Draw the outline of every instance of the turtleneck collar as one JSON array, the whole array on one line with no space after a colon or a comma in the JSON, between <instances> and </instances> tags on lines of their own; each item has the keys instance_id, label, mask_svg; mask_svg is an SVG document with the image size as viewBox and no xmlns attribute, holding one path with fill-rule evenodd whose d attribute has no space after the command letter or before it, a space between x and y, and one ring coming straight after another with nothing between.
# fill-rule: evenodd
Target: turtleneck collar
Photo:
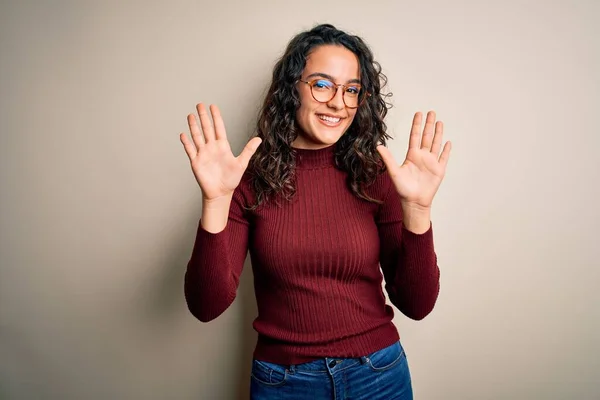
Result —
<instances>
[{"instance_id":1,"label":"turtleneck collar","mask_svg":"<svg viewBox=\"0 0 600 400\"><path fill-rule=\"evenodd\" d=\"M334 156L335 152L335 144L324 148L318 149L305 149L293 148L296 152L296 168L305 169L315 169L329 167L333 167L335 164Z\"/></svg>"}]
</instances>

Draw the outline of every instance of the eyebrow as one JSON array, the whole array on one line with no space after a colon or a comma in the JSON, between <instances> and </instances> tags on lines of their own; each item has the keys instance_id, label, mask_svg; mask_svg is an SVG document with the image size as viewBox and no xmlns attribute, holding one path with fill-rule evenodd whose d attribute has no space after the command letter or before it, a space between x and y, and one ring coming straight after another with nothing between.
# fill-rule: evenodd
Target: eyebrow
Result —
<instances>
[{"instance_id":1,"label":"eyebrow","mask_svg":"<svg viewBox=\"0 0 600 400\"><path fill-rule=\"evenodd\" d=\"M311 74L306 78L307 80L313 77L323 77L332 81L333 82L335 82L335 79L331 76L327 74L318 72L316 73ZM362 82L358 79L351 79L346 82L347 84L352 83L356 83L360 84Z\"/></svg>"}]
</instances>

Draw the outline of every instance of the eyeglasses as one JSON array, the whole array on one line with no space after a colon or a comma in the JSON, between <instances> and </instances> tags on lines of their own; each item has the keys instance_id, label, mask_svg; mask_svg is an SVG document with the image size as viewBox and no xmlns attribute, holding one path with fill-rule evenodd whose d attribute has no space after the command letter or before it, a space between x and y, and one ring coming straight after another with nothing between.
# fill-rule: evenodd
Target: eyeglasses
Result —
<instances>
[{"instance_id":1,"label":"eyeglasses","mask_svg":"<svg viewBox=\"0 0 600 400\"><path fill-rule=\"evenodd\" d=\"M343 88L343 101L346 107L353 109L358 108L370 94L363 89L359 83L346 85L342 84L336 84L327 79L321 78L320 78L309 81L299 80L297 81L309 85L312 96L317 102L326 103L333 99L337 93L338 88Z\"/></svg>"}]
</instances>

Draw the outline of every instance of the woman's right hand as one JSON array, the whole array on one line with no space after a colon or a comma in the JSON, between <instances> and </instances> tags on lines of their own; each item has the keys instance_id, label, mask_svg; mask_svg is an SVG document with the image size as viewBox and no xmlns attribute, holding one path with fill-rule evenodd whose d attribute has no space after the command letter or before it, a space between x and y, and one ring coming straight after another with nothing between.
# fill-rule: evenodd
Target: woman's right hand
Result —
<instances>
[{"instance_id":1,"label":"woman's right hand","mask_svg":"<svg viewBox=\"0 0 600 400\"><path fill-rule=\"evenodd\" d=\"M203 200L211 202L231 195L240 182L252 156L260 144L262 139L255 137L249 141L239 156L235 157L232 152L227 137L223 121L218 107L214 105L209 106L214 126L203 103L199 103L196 107L199 115L201 130L198 125L194 114L189 114L187 119L193 143L188 138L184 133L180 133L180 139L189 158L194 175L202 191Z\"/></svg>"}]
</instances>

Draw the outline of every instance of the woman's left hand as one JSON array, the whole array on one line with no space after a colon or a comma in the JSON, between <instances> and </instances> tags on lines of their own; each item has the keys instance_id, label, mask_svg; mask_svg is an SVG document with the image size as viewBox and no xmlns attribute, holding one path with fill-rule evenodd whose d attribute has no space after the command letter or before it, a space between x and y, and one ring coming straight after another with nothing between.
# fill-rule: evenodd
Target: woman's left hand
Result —
<instances>
[{"instance_id":1,"label":"woman's left hand","mask_svg":"<svg viewBox=\"0 0 600 400\"><path fill-rule=\"evenodd\" d=\"M451 149L451 143L446 141L440 154L443 137L443 123L439 121L435 122L436 116L435 111L428 111L422 135L421 130L422 112L417 112L414 117L409 142L409 146L406 158L400 166L396 163L390 151L382 145L376 147L383 160L399 194L404 208L423 210L429 210L435 195L444 177Z\"/></svg>"}]
</instances>

